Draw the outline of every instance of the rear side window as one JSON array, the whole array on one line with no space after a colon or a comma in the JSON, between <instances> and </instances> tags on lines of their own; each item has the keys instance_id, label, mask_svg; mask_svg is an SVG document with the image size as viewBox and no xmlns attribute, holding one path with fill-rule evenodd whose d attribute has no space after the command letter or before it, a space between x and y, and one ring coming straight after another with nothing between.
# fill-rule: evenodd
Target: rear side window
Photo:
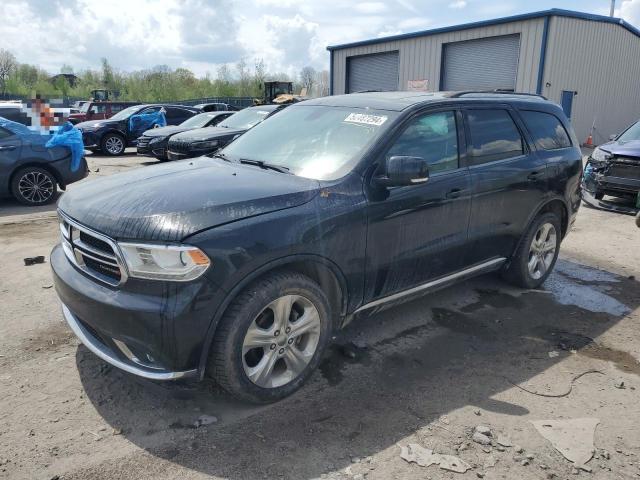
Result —
<instances>
[{"instance_id":1,"label":"rear side window","mask_svg":"<svg viewBox=\"0 0 640 480\"><path fill-rule=\"evenodd\" d=\"M467 119L470 133L471 153L471 164L481 164L494 161L516 157L522 155L524 151L523 141L519 131L509 113L505 110L481 110L467 110Z\"/></svg>"},{"instance_id":2,"label":"rear side window","mask_svg":"<svg viewBox=\"0 0 640 480\"><path fill-rule=\"evenodd\" d=\"M125 109L127 106L128 105L118 104L112 104L111 107L111 111L112 113L116 113L121 111Z\"/></svg>"},{"instance_id":3,"label":"rear side window","mask_svg":"<svg viewBox=\"0 0 640 480\"><path fill-rule=\"evenodd\" d=\"M537 111L520 111L521 115L538 148L544 150L552 150L566 148L571 146L571 142L568 134L558 118L551 114Z\"/></svg>"}]
</instances>

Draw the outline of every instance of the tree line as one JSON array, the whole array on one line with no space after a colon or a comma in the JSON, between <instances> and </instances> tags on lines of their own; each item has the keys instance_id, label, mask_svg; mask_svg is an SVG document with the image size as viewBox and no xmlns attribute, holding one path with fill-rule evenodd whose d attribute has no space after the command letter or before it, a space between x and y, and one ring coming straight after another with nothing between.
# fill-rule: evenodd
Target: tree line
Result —
<instances>
[{"instance_id":1,"label":"tree line","mask_svg":"<svg viewBox=\"0 0 640 480\"><path fill-rule=\"evenodd\" d=\"M59 73L76 75L71 82L68 76L58 75L54 76L43 69L33 65L18 62L12 53L0 48L0 93L6 96L10 95L29 97L36 93L45 98L70 97L89 99L93 89L107 89L115 92L116 99L145 102L160 102L209 97L248 97L261 98L263 94L263 82L271 80L294 82L294 93L300 93L305 87L309 96L322 96L328 94L328 71L318 72L310 66L304 67L295 78L283 72L269 72L263 60L258 60L251 66L243 59L234 64L225 64L218 66L215 78L208 74L200 78L187 68L173 69L163 64L149 69L128 72L115 70L106 58L101 58L101 68L97 70L86 69L75 73L72 66L63 65Z\"/></svg>"}]
</instances>

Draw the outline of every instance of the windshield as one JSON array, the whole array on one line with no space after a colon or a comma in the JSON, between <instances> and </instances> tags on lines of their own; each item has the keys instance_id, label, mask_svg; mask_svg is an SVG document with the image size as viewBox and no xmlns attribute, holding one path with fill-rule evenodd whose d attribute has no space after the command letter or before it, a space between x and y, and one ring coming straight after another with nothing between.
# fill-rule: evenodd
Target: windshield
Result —
<instances>
[{"instance_id":1,"label":"windshield","mask_svg":"<svg viewBox=\"0 0 640 480\"><path fill-rule=\"evenodd\" d=\"M135 113L140 110L141 106L138 105L136 106L129 107L119 112L111 117L110 116L110 120L122 120L127 119L127 118Z\"/></svg>"},{"instance_id":2,"label":"windshield","mask_svg":"<svg viewBox=\"0 0 640 480\"><path fill-rule=\"evenodd\" d=\"M80 111L83 113L87 113L89 109L90 105L90 102L86 102L80 107Z\"/></svg>"},{"instance_id":3,"label":"windshield","mask_svg":"<svg viewBox=\"0 0 640 480\"><path fill-rule=\"evenodd\" d=\"M273 110L264 109L259 107L247 108L233 115L222 122L217 126L228 128L248 129L261 122L266 116L270 114Z\"/></svg>"},{"instance_id":4,"label":"windshield","mask_svg":"<svg viewBox=\"0 0 640 480\"><path fill-rule=\"evenodd\" d=\"M368 147L391 125L399 113L384 111L377 111L352 108L298 105L289 107L241 136L222 151L233 160L245 159L262 161L287 168L290 172L300 176L321 180L327 180L339 178L349 172Z\"/></svg>"},{"instance_id":5,"label":"windshield","mask_svg":"<svg viewBox=\"0 0 640 480\"><path fill-rule=\"evenodd\" d=\"M180 126L192 128L201 128L206 126L209 121L213 118L217 116L216 114L212 113L202 113L194 116L186 120L180 124Z\"/></svg>"},{"instance_id":6,"label":"windshield","mask_svg":"<svg viewBox=\"0 0 640 480\"><path fill-rule=\"evenodd\" d=\"M617 141L624 142L632 141L636 140L640 140L640 122L637 122L629 128L617 138Z\"/></svg>"}]
</instances>

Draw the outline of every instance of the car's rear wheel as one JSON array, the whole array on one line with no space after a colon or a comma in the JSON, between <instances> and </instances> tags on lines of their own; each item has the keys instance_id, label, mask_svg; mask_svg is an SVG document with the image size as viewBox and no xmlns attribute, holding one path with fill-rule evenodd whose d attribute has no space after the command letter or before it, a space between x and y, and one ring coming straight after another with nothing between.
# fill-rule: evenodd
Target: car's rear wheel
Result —
<instances>
[{"instance_id":1,"label":"car's rear wheel","mask_svg":"<svg viewBox=\"0 0 640 480\"><path fill-rule=\"evenodd\" d=\"M115 156L121 155L125 152L126 144L125 140L121 135L114 133L107 133L103 138L101 144L101 150L108 155Z\"/></svg>"},{"instance_id":2,"label":"car's rear wheel","mask_svg":"<svg viewBox=\"0 0 640 480\"><path fill-rule=\"evenodd\" d=\"M25 205L34 206L42 205L50 203L55 199L57 191L57 181L53 175L47 170L37 167L27 167L20 170L13 176L11 184L11 190L14 197L21 203Z\"/></svg>"},{"instance_id":3,"label":"car's rear wheel","mask_svg":"<svg viewBox=\"0 0 640 480\"><path fill-rule=\"evenodd\" d=\"M553 213L544 213L535 219L522 239L514 256L504 273L504 277L512 283L524 288L537 288L546 280L555 265L559 251L561 236L560 219Z\"/></svg>"},{"instance_id":4,"label":"car's rear wheel","mask_svg":"<svg viewBox=\"0 0 640 480\"><path fill-rule=\"evenodd\" d=\"M209 361L208 372L226 390L237 397L249 401L262 403L276 401L289 395L301 387L317 366L329 340L332 327L329 303L326 296L317 284L304 275L293 272L283 272L269 275L257 281L242 292L229 306L216 332Z\"/></svg>"}]
</instances>

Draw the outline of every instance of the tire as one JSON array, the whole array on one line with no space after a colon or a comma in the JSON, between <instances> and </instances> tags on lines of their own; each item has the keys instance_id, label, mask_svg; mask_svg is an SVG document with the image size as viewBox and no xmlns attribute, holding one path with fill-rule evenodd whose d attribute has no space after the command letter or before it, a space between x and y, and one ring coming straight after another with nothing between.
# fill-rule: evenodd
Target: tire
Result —
<instances>
[{"instance_id":1,"label":"tire","mask_svg":"<svg viewBox=\"0 0 640 480\"><path fill-rule=\"evenodd\" d=\"M557 260L561 239L561 230L560 221L554 213L545 213L538 216L532 223L520 243L509 265L503 273L503 277L508 281L520 287L529 289L536 288L543 284L553 269ZM539 243L542 239L544 244Z\"/></svg>"},{"instance_id":2,"label":"tire","mask_svg":"<svg viewBox=\"0 0 640 480\"><path fill-rule=\"evenodd\" d=\"M11 183L11 191L13 196L22 204L30 206L36 206L48 204L55 200L57 192L57 179L48 171L38 167L26 167L18 171L13 177Z\"/></svg>"},{"instance_id":3,"label":"tire","mask_svg":"<svg viewBox=\"0 0 640 480\"><path fill-rule=\"evenodd\" d=\"M111 156L118 156L123 154L125 150L126 146L126 142L123 136L119 134L115 133L108 133L102 138L101 145L101 151L105 154Z\"/></svg>"},{"instance_id":4,"label":"tire","mask_svg":"<svg viewBox=\"0 0 640 480\"><path fill-rule=\"evenodd\" d=\"M640 228L640 210L636 215L635 220L636 226Z\"/></svg>"},{"instance_id":5,"label":"tire","mask_svg":"<svg viewBox=\"0 0 640 480\"><path fill-rule=\"evenodd\" d=\"M215 334L210 353L207 371L223 388L237 398L255 403L267 403L279 400L290 395L302 386L319 364L332 332L331 310L326 296L319 286L308 277L294 272L281 272L267 275L252 284L239 294L228 307ZM290 313L283 315L275 314L277 310ZM301 333L295 333L302 328L307 328ZM297 324L306 317L305 323Z\"/></svg>"}]
</instances>

